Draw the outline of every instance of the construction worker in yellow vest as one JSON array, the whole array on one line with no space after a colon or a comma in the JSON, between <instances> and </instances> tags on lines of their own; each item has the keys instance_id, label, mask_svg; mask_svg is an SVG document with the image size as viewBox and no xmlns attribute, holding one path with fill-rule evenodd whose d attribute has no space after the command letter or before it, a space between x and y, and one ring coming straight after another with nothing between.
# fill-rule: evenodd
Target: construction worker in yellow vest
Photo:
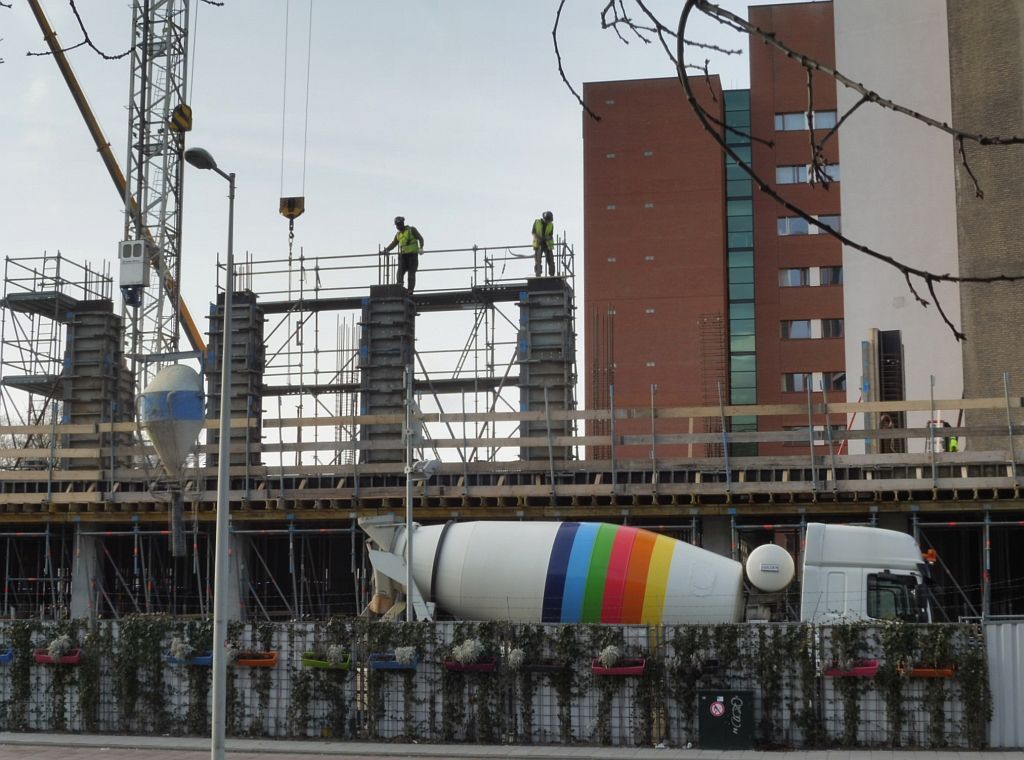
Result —
<instances>
[{"instance_id":1,"label":"construction worker in yellow vest","mask_svg":"<svg viewBox=\"0 0 1024 760\"><path fill-rule=\"evenodd\" d=\"M381 252L386 255L397 246L399 251L398 260L397 283L401 285L405 274L408 273L408 290L411 294L415 290L416 274L418 266L418 258L424 246L424 239L415 227L406 225L404 217L396 216L394 222L397 232L391 243Z\"/></svg>"},{"instance_id":2,"label":"construction worker in yellow vest","mask_svg":"<svg viewBox=\"0 0 1024 760\"><path fill-rule=\"evenodd\" d=\"M535 220L532 229L535 264L535 276L542 277L542 252L546 258L548 276L555 276L555 264L553 255L554 241L553 215L551 211L545 211L539 219Z\"/></svg>"}]
</instances>

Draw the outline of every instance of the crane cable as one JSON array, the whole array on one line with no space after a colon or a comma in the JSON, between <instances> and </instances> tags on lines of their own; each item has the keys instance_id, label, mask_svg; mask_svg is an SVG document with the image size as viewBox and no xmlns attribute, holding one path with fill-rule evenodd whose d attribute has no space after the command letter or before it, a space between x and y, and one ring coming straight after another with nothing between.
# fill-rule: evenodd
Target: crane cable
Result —
<instances>
[{"instance_id":1,"label":"crane cable","mask_svg":"<svg viewBox=\"0 0 1024 760\"><path fill-rule=\"evenodd\" d=\"M310 0L308 31L303 136L301 196L284 197L284 182L288 80L288 65L290 0L286 0L286 14L284 28L284 54L282 106L280 188L281 193L279 210L282 216L289 220L288 259L290 264L293 258L294 222L304 211L304 201L307 159L309 99L311 72L311 53L313 6L313 0Z\"/></svg>"}]
</instances>

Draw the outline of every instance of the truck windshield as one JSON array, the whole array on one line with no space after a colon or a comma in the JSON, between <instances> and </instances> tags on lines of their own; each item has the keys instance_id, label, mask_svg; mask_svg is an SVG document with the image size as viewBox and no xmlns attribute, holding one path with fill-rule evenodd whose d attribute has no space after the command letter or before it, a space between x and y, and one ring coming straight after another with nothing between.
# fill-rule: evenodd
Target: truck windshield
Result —
<instances>
[{"instance_id":1,"label":"truck windshield","mask_svg":"<svg viewBox=\"0 0 1024 760\"><path fill-rule=\"evenodd\" d=\"M886 573L868 574L867 591L867 616L874 619L899 620L916 623L919 619L919 606L917 602L917 580L914 576Z\"/></svg>"}]
</instances>

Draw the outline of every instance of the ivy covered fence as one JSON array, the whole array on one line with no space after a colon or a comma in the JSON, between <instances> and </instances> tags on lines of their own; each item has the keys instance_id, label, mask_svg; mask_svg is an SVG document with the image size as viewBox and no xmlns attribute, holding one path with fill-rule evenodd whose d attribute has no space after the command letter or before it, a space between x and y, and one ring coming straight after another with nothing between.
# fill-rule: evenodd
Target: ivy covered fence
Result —
<instances>
[{"instance_id":1,"label":"ivy covered fence","mask_svg":"<svg viewBox=\"0 0 1024 760\"><path fill-rule=\"evenodd\" d=\"M967 625L812 626L793 624L739 624L698 626L525 625L505 623L379 623L348 617L310 623L231 624L228 644L236 662L228 669L228 735L445 742L647 745L699 745L698 694L703 689L744 689L753 693L757 745L764 747L984 747L992 708L981 628ZM210 731L210 621L136 615L101 623L13 621L0 624L0 652L10 651L10 662L0 665L0 730L199 735ZM66 635L81 652L79 664L53 664L51 644Z\"/></svg>"}]
</instances>

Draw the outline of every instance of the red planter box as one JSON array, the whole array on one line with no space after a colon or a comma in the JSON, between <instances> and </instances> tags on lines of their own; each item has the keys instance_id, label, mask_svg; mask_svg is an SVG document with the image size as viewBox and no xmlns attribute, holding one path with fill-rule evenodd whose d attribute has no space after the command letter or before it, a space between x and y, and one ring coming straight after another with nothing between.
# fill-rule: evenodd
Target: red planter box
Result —
<instances>
[{"instance_id":1,"label":"red planter box","mask_svg":"<svg viewBox=\"0 0 1024 760\"><path fill-rule=\"evenodd\" d=\"M864 660L856 662L849 670L841 670L837 667L833 667L824 671L825 677L874 677L877 673L880 667L880 662L876 659Z\"/></svg>"},{"instance_id":2,"label":"red planter box","mask_svg":"<svg viewBox=\"0 0 1024 760\"><path fill-rule=\"evenodd\" d=\"M446 670L454 672L477 673L489 673L494 672L497 668L497 661L493 659L480 662L464 664L454 660L444 660L444 666Z\"/></svg>"},{"instance_id":3,"label":"red planter box","mask_svg":"<svg viewBox=\"0 0 1024 760\"><path fill-rule=\"evenodd\" d=\"M643 675L646 669L646 658L623 658L618 661L615 666L609 668L602 665L599 659L595 658L592 662L591 670L595 675L606 676L639 676Z\"/></svg>"},{"instance_id":4,"label":"red planter box","mask_svg":"<svg viewBox=\"0 0 1024 760\"><path fill-rule=\"evenodd\" d=\"M33 651L33 656L36 663L43 664L74 665L80 664L82 657L82 653L81 649L72 649L69 654L56 659L50 656L47 649L37 649Z\"/></svg>"}]
</instances>

